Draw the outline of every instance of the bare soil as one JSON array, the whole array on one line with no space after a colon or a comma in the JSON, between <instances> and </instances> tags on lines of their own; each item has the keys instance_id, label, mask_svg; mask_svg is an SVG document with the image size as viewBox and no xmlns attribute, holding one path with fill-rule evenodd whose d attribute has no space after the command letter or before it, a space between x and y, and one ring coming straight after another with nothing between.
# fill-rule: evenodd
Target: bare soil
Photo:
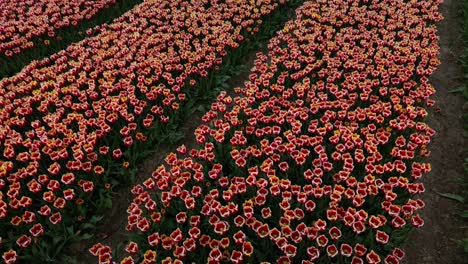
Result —
<instances>
[{"instance_id":1,"label":"bare soil","mask_svg":"<svg viewBox=\"0 0 468 264\"><path fill-rule=\"evenodd\" d=\"M432 171L423 177L422 181L425 185L426 191L420 198L424 200L426 205L421 214L425 222L424 226L412 232L405 248L407 255L404 263L411 264L463 264L468 263L467 256L463 257L463 250L458 246L456 241L468 236L467 229L463 228L462 218L458 215L462 210L463 205L453 200L441 197L438 193L460 193L460 187L453 180L464 176L463 165L465 143L462 117L464 100L461 95L448 92L460 86L462 82L462 70L457 61L463 52L463 41L461 37L461 21L458 11L459 1L453 0L446 0L439 8L445 19L437 25L440 38L440 59L442 63L430 79L437 91L435 96L436 104L435 109L440 108L440 113L433 112L428 123L437 132L430 147L432 154L428 160L432 165Z\"/></svg>"}]
</instances>

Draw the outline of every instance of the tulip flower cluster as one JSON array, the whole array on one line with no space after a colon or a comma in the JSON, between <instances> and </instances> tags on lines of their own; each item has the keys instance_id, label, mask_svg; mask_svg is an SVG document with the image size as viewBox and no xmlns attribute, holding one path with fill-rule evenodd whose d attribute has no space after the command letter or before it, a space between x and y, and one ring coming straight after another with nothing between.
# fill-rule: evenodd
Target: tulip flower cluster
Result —
<instances>
[{"instance_id":1,"label":"tulip flower cluster","mask_svg":"<svg viewBox=\"0 0 468 264\"><path fill-rule=\"evenodd\" d=\"M131 190L135 196L127 211L128 217L127 229L134 237L125 249L128 254L120 263L267 263L399 263L405 254L398 246L396 235L424 224L417 211L424 207L423 201L413 196L424 192L424 185L417 180L430 170L430 164L421 161L431 152L426 148L435 132L424 121L428 114L426 109L435 103L430 97L436 92L427 80L438 64L438 37L434 23L442 18L438 11L439 0L422 1L388 0L361 1L333 0L314 0L306 3L296 11L297 18L289 22L268 45L268 56L259 52L248 80L242 88L236 88L236 97L223 92L202 119L206 122L195 130L198 147L191 150L182 145L176 153L170 153L162 164L142 184L138 184ZM89 251L99 258L99 263L112 263L111 247L97 243Z\"/></svg>"},{"instance_id":2,"label":"tulip flower cluster","mask_svg":"<svg viewBox=\"0 0 468 264\"><path fill-rule=\"evenodd\" d=\"M191 86L196 86L197 78L206 77L209 71L217 68L229 51L238 47L245 37L256 32L264 16L269 14L286 1L282 0L232 1L149 1L137 6L109 25L101 27L99 35L85 39L50 57L30 64L15 76L0 80L0 227L0 249L4 250L3 259L6 263L14 263L18 253L10 247L26 248L48 231L49 227L60 224L74 206L83 206L98 183L104 183L102 178L108 174L106 161L110 159L128 167L128 162L123 161L125 151L137 142L145 142L150 127L166 123L185 101L189 93L185 92Z\"/></svg>"},{"instance_id":3,"label":"tulip flower cluster","mask_svg":"<svg viewBox=\"0 0 468 264\"><path fill-rule=\"evenodd\" d=\"M0 2L0 54L4 54L9 57L19 53L23 50L34 47L34 38L42 36L55 37L55 33L57 29L71 26L76 26L81 20L89 20L101 10L115 4L116 0L80 0L68 1L46 0L30 0L26 1L4 1Z\"/></svg>"}]
</instances>

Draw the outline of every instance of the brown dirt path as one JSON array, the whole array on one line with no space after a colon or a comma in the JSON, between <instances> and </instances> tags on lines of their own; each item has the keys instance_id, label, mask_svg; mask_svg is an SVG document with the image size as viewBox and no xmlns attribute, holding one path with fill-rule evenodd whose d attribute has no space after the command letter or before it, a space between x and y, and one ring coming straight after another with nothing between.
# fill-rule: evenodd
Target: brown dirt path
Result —
<instances>
[{"instance_id":1,"label":"brown dirt path","mask_svg":"<svg viewBox=\"0 0 468 264\"><path fill-rule=\"evenodd\" d=\"M421 180L425 185L426 191L421 197L425 202L426 206L421 213L426 223L423 227L412 232L405 248L407 255L405 259L405 264L461 264L468 263L467 259L463 255L463 250L458 246L456 241L468 236L467 229L463 229L463 223L461 218L458 214L462 211L462 205L458 202L441 197L438 193L456 193L460 191L460 187L451 181L456 178L463 177L463 160L465 144L462 115L464 100L461 95L448 92L461 85L462 69L457 62L463 51L463 45L461 37L461 20L458 12L459 0L446 0L439 8L445 18L438 25L441 64L430 79L437 91L434 97L436 104L435 108L440 108L441 113L433 113L429 120L429 124L437 133L430 146L431 154L429 161L432 165L432 171Z\"/></svg>"}]
</instances>

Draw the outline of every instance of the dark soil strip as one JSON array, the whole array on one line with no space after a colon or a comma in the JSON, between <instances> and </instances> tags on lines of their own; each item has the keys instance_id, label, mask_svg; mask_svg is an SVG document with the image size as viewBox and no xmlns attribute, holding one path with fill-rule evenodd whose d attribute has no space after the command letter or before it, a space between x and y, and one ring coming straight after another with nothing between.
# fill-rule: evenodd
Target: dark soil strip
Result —
<instances>
[{"instance_id":1,"label":"dark soil strip","mask_svg":"<svg viewBox=\"0 0 468 264\"><path fill-rule=\"evenodd\" d=\"M462 219L459 215L462 210L462 205L455 201L441 197L438 193L461 193L460 185L453 183L454 179L463 177L463 158L465 145L462 114L464 100L461 95L448 92L462 85L462 70L458 60L463 52L463 42L461 32L461 20L458 13L461 1L451 0L445 0L440 7L445 19L437 25L440 38L440 58L442 63L430 79L437 91L435 98L436 104L428 124L437 132L430 147L432 153L428 161L432 164L432 171L421 179L427 191L420 197L425 201L426 206L422 213L425 224L422 228L414 230L408 240L405 248L407 255L404 263L413 264L462 264L467 263L463 251L456 241L468 236L467 229L463 227ZM440 113L436 113L436 108L440 108Z\"/></svg>"},{"instance_id":2,"label":"dark soil strip","mask_svg":"<svg viewBox=\"0 0 468 264\"><path fill-rule=\"evenodd\" d=\"M109 23L114 19L119 17L126 12L134 7L134 6L143 2L143 0L118 0L115 4L101 10L90 19L81 20L76 26L72 26L61 28L55 31L55 37L51 38L46 35L38 37L32 40L34 43L34 48L23 50L18 54L8 57L2 53L0 56L0 78L9 77L17 73L28 64L35 60L41 60L59 51L67 48L70 44L81 41L83 39L91 35L86 34L86 30L105 23ZM51 43L47 45L45 43L46 40ZM93 31L93 35L98 32Z\"/></svg>"},{"instance_id":3,"label":"dark soil strip","mask_svg":"<svg viewBox=\"0 0 468 264\"><path fill-rule=\"evenodd\" d=\"M132 186L127 186L118 190L118 195L115 195L112 202L113 206L104 216L103 220L97 228L92 239L75 243L68 247L63 258L63 263L78 263L82 264L95 263L97 259L91 255L87 250L95 243L100 242L110 246L114 249L120 248L115 252L122 252L121 247L123 247L127 241L125 226L127 222L127 215L126 211L134 196L130 193ZM249 43L248 51L241 61L234 63L235 67L234 72L225 83L222 89L232 95L235 87L239 87L244 85L244 81L248 80L249 73L254 64L255 54L266 50L266 46L268 42L274 35L276 31L282 29L286 22L294 18L294 10L304 1L296 0L292 0L289 7L284 6L275 12L276 19L267 18L263 23L273 23L268 27L274 29L269 32L259 32L260 37L255 37L255 41ZM201 118L207 108L215 98L210 98L204 102L200 102L201 110L187 117L185 123L176 130L183 135L182 139L176 142L165 143L161 141L155 148L155 154L143 162L138 168L136 179L137 184L149 177L155 168L164 162L164 158L171 152L176 152L176 148L182 144L186 145L189 150L197 145L193 131L202 123Z\"/></svg>"}]
</instances>

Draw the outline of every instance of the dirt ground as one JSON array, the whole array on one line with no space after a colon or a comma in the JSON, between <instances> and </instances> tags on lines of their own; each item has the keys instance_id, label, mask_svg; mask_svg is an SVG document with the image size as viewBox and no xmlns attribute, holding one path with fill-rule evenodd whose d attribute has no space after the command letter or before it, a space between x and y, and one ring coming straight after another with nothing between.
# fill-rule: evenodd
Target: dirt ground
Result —
<instances>
[{"instance_id":1,"label":"dirt ground","mask_svg":"<svg viewBox=\"0 0 468 264\"><path fill-rule=\"evenodd\" d=\"M459 215L463 206L458 202L441 197L438 193L455 193L459 192L460 187L450 181L456 178L463 177L463 150L465 146L462 115L464 100L461 95L448 92L461 85L462 68L456 63L463 51L463 46L461 36L461 22L458 13L458 0L445 0L440 9L445 19L437 25L440 38L440 58L442 63L431 79L432 83L437 91L435 98L437 107L441 109L441 113L434 113L429 119L429 124L437 133L430 146L431 154L429 161L432 165L432 171L423 177L422 181L425 185L426 191L421 197L425 202L426 206L421 213L426 223L423 227L412 232L405 248L407 255L405 264L461 264L468 263L467 259L463 257L463 250L458 246L456 241L468 236L467 229L463 229L463 222Z\"/></svg>"},{"instance_id":2,"label":"dirt ground","mask_svg":"<svg viewBox=\"0 0 468 264\"><path fill-rule=\"evenodd\" d=\"M458 214L462 209L462 205L454 201L441 197L438 193L450 192L455 193L459 191L460 187L451 181L456 178L463 176L463 151L464 145L462 112L464 101L461 95L451 93L448 91L460 86L462 73L457 61L463 50L462 41L459 33L461 27L456 0L446 0L440 7L445 19L438 24L441 51L440 58L442 63L430 80L437 90L435 98L437 107L441 109L440 113L435 113L430 117L429 124L437 133L430 147L432 154L428 160L432 165L432 171L422 179L427 191L420 197L426 202L426 208L421 212L426 224L421 228L413 231L404 249L407 255L403 264L462 264L467 263L463 256L463 250L458 246L456 241L468 236L467 229L462 229L463 223ZM93 241L83 242L72 245L68 250L68 254L73 257L80 256L72 262L87 264L96 262L96 258L92 257L88 252L88 248L94 243L99 242L109 245L114 249L120 244L125 241L124 230L127 219L125 212L133 197L130 192L130 188L119 190L119 195L114 198L112 210L108 213ZM137 178L144 179L162 162L167 153L176 151L176 146L161 146L156 155L149 159L141 165ZM189 148L193 147L195 142L193 131L201 123L200 116L194 116L181 128L185 136L182 142ZM248 70L229 81L229 87L243 86L244 80L248 79ZM247 63L247 69L252 68L255 55L251 55Z\"/></svg>"}]
</instances>

